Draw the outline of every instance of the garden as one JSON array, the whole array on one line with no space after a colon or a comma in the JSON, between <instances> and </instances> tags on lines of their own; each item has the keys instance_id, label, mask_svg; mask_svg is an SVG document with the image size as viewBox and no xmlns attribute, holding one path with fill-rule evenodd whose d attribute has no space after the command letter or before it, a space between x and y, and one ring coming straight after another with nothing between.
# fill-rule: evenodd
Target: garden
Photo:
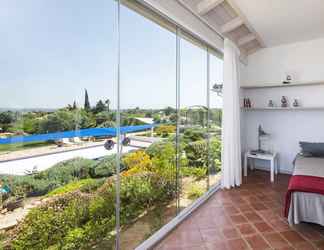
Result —
<instances>
[{"instance_id":1,"label":"garden","mask_svg":"<svg viewBox=\"0 0 324 250\"><path fill-rule=\"evenodd\" d=\"M49 169L23 176L0 176L3 186L9 186L12 192L3 205L11 199L19 197L41 197L41 204L31 209L25 218L16 226L2 233L2 249L87 249L91 248L100 249L108 249L113 248L116 234L115 229L116 219L115 215L116 185L116 155L111 155L98 160L91 160L80 158L76 158L59 163ZM121 156L120 196L120 220L122 235L131 235L132 230L144 223L148 223L150 229L144 230L142 235L137 236L139 242L132 243L136 245L146 238L166 222L164 216L171 218L174 214L176 197L179 191L182 199L195 200L206 191L206 179L211 172L217 174L220 170L220 141L218 137L212 137L208 145L204 131L196 129L185 129L181 131L180 144L180 172L182 186L178 186L176 171L176 148L174 135L175 129L171 126L159 128L156 133L165 138L163 141L154 143L147 148L126 153ZM130 249L131 242L127 245Z\"/></svg>"}]
</instances>

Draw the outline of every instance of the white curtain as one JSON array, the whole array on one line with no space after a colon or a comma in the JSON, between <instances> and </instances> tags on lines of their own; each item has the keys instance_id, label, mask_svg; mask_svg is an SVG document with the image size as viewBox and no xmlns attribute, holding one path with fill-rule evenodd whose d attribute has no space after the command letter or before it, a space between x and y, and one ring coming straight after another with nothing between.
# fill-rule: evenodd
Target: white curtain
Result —
<instances>
[{"instance_id":1,"label":"white curtain","mask_svg":"<svg viewBox=\"0 0 324 250\"><path fill-rule=\"evenodd\" d=\"M240 103L239 66L239 57L240 53L239 50L234 43L227 39L225 39L224 46L224 72L223 95L223 106L222 129L222 188L229 188L241 185L242 179L241 156L240 126Z\"/></svg>"}]
</instances>

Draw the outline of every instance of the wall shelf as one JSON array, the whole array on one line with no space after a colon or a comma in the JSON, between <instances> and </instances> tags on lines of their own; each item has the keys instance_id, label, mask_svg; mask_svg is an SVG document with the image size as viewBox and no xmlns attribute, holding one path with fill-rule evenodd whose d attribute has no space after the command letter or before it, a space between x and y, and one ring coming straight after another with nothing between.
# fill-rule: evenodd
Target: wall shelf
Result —
<instances>
[{"instance_id":1,"label":"wall shelf","mask_svg":"<svg viewBox=\"0 0 324 250\"><path fill-rule=\"evenodd\" d=\"M323 85L324 85L324 81L307 81L309 82L295 81L297 82L292 82L288 84L278 83L269 83L258 85L242 85L241 88L244 89L250 89L267 88L272 88L287 87L291 87L306 86Z\"/></svg>"},{"instance_id":2,"label":"wall shelf","mask_svg":"<svg viewBox=\"0 0 324 250\"><path fill-rule=\"evenodd\" d=\"M285 108L279 107L272 107L274 108L266 107L258 107L246 108L242 107L241 109L244 111L308 111L306 110L315 111L324 111L324 107L289 107Z\"/></svg>"}]
</instances>

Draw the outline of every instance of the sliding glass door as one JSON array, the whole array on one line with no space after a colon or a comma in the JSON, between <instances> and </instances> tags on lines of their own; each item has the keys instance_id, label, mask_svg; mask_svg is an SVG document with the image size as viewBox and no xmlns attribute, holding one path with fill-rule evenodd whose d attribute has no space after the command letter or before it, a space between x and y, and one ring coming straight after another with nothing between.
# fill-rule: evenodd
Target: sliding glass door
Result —
<instances>
[{"instance_id":1,"label":"sliding glass door","mask_svg":"<svg viewBox=\"0 0 324 250\"><path fill-rule=\"evenodd\" d=\"M0 181L1 215L0 222L1 236L0 248L21 249L88 249L104 239L109 240L114 244L115 226L115 187L109 184L114 181L116 162L116 149L106 150L104 146L106 142L114 137L116 111L117 63L117 2L101 0L95 1L40 1L33 0L24 2L8 1L2 2L3 18L0 28L1 32L6 34L6 38L2 39L0 48L3 62L0 89Z\"/></svg>"},{"instance_id":2,"label":"sliding glass door","mask_svg":"<svg viewBox=\"0 0 324 250\"><path fill-rule=\"evenodd\" d=\"M1 208L0 229L4 229L3 247L23 249L134 249L200 198L218 182L220 170L221 110L221 93L215 92L214 84L222 84L222 61L206 44L152 11L134 1L77 1L45 2L32 0L19 6L8 1L4 4L8 12L8 20L0 28L9 34L0 43L1 54L6 62L1 75L0 96L0 184ZM25 10L21 20L21 9Z\"/></svg>"},{"instance_id":3,"label":"sliding glass door","mask_svg":"<svg viewBox=\"0 0 324 250\"><path fill-rule=\"evenodd\" d=\"M207 121L208 113L206 85L207 87L207 51L206 47L194 44L194 38L183 35L181 40L180 53L181 62L180 69L180 101L179 120L180 125L179 132L181 153L180 176L181 180L180 209L187 207L206 192L208 187L208 164Z\"/></svg>"},{"instance_id":4,"label":"sliding glass door","mask_svg":"<svg viewBox=\"0 0 324 250\"><path fill-rule=\"evenodd\" d=\"M121 224L120 239L120 249L133 249L176 216L176 179L175 156L176 148L175 144L176 130L176 35L128 8L122 6L121 11L121 65L120 100L121 132L120 141L121 145L120 160L121 164L120 185L120 220Z\"/></svg>"},{"instance_id":5,"label":"sliding glass door","mask_svg":"<svg viewBox=\"0 0 324 250\"><path fill-rule=\"evenodd\" d=\"M208 88L209 96L208 101L209 99L209 132L209 168L208 172L209 176L209 183L210 187L216 184L220 181L221 173L221 143L222 121L222 92L221 92L223 81L223 61L220 57L215 55L212 51L209 55L209 83Z\"/></svg>"}]
</instances>

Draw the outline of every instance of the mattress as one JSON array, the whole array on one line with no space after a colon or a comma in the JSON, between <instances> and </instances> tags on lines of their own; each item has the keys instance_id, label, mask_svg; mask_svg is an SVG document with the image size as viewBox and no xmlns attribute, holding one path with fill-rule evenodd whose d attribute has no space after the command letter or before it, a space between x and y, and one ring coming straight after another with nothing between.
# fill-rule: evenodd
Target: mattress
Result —
<instances>
[{"instance_id":1,"label":"mattress","mask_svg":"<svg viewBox=\"0 0 324 250\"><path fill-rule=\"evenodd\" d=\"M298 192L293 192L290 205L288 217L288 222L291 224L298 224L301 222L307 222L316 223L324 226L324 195L314 193ZM318 158L297 156L295 161L293 175L300 175L311 176L324 177L324 158Z\"/></svg>"}]
</instances>

